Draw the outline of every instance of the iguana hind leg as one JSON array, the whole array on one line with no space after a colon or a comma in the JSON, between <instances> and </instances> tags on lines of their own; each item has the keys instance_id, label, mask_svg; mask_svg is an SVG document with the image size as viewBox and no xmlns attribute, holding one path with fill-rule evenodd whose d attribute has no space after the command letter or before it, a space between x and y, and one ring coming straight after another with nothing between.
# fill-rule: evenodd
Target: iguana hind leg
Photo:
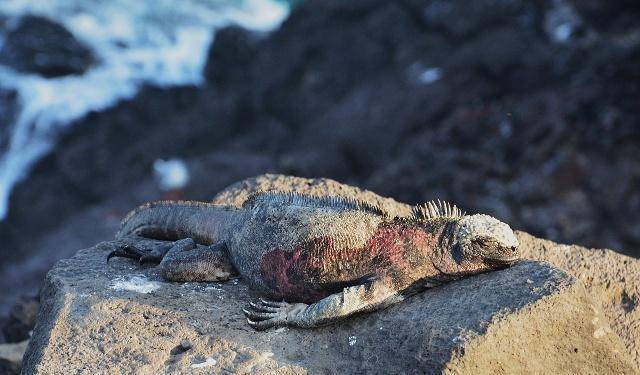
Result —
<instances>
[{"instance_id":1,"label":"iguana hind leg","mask_svg":"<svg viewBox=\"0 0 640 375\"><path fill-rule=\"evenodd\" d=\"M166 253L159 265L163 277L168 280L185 282L190 281L200 282L219 281L226 281L239 275L231 263L227 255L227 247L225 243L221 242L208 246L197 246L193 240L189 238L181 240L175 242L173 247Z\"/></svg>"},{"instance_id":2,"label":"iguana hind leg","mask_svg":"<svg viewBox=\"0 0 640 375\"><path fill-rule=\"evenodd\" d=\"M110 252L107 258L107 262L114 257L123 257L131 259L138 260L141 264L146 263L153 263L158 264L169 250L173 247L174 243L153 243L153 241L142 237L134 236L130 236L123 239L116 241L116 249Z\"/></svg>"},{"instance_id":3,"label":"iguana hind leg","mask_svg":"<svg viewBox=\"0 0 640 375\"><path fill-rule=\"evenodd\" d=\"M262 300L258 303L252 303L248 309L243 310L247 318L249 325L258 330L262 330L274 327L289 326L309 328L331 324L355 314L376 310L401 301L403 298L393 284L390 278L380 278L360 285L344 288L342 292L331 295L313 304L293 303Z\"/></svg>"},{"instance_id":4,"label":"iguana hind leg","mask_svg":"<svg viewBox=\"0 0 640 375\"><path fill-rule=\"evenodd\" d=\"M226 245L222 242L217 243L210 246L199 246L190 238L182 239L171 243L157 244L150 246L138 238L132 238L121 240L118 247L108 255L107 261L113 257L123 257L137 260L141 263L159 263L160 270L163 277L170 281L179 281L183 282L190 281L202 282L227 280L237 276L237 272L227 256Z\"/></svg>"}]
</instances>

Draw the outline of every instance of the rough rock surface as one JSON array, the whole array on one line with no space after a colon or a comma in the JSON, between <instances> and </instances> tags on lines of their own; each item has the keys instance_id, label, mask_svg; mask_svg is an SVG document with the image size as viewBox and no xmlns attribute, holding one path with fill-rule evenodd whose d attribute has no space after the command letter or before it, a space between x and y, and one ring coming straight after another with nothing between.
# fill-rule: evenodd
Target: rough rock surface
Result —
<instances>
[{"instance_id":1,"label":"rough rock surface","mask_svg":"<svg viewBox=\"0 0 640 375\"><path fill-rule=\"evenodd\" d=\"M91 50L79 41L63 26L45 17L28 15L22 18L14 28L10 29L0 50L0 63L21 71L39 74L46 77L53 77L83 73L94 63L95 59Z\"/></svg>"},{"instance_id":2,"label":"rough rock surface","mask_svg":"<svg viewBox=\"0 0 640 375\"><path fill-rule=\"evenodd\" d=\"M163 282L155 268L138 269L137 264L127 260L116 260L111 267L104 262L111 243L104 243L96 247L80 251L75 257L62 261L48 274L42 296L43 304L36 329L24 359L25 373L61 374L80 371L147 374L170 373L211 372L266 373L352 373L365 372L388 373L436 373L442 371L488 373L502 372L633 373L635 369L619 338L611 331L606 319L577 279L547 264L527 261L506 270L481 275L433 289L385 310L351 319L342 324L313 330L281 329L264 332L253 331L247 324L241 310L255 295L242 282L221 284Z\"/></svg>"},{"instance_id":3,"label":"rough rock surface","mask_svg":"<svg viewBox=\"0 0 640 375\"><path fill-rule=\"evenodd\" d=\"M621 337L636 364L640 367L640 260L606 249L589 249L578 246L560 245L550 241L538 239L524 232L516 232L521 245L524 257L548 262L567 271L580 280L586 287L590 295L599 302L614 331Z\"/></svg>"}]
</instances>

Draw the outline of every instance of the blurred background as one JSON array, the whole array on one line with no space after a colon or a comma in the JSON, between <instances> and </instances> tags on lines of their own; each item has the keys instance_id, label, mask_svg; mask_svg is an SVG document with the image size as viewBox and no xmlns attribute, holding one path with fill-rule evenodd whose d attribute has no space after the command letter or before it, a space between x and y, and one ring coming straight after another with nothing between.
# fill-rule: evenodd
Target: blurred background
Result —
<instances>
[{"instance_id":1,"label":"blurred background","mask_svg":"<svg viewBox=\"0 0 640 375\"><path fill-rule=\"evenodd\" d=\"M165 198L210 200L216 192L239 179L267 172L332 178L410 203L439 198L451 200L469 212L485 212L534 235L566 243L609 248L634 256L640 256L640 2L633 0L316 0L159 0L153 1L1 0L0 11L0 316L6 316L19 296L36 294L43 276L55 261L113 236L123 215L140 202ZM14 341L17 328L5 322L4 339Z\"/></svg>"}]
</instances>

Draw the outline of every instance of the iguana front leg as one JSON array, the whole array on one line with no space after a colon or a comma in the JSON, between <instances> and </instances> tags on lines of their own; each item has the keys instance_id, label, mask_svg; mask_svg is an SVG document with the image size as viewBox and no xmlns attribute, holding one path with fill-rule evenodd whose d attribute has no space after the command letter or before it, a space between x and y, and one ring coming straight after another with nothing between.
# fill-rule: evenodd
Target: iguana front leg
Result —
<instances>
[{"instance_id":1,"label":"iguana front leg","mask_svg":"<svg viewBox=\"0 0 640 375\"><path fill-rule=\"evenodd\" d=\"M262 300L258 303L252 303L248 309L243 310L250 326L257 330L262 330L274 327L287 326L306 328L316 327L330 324L358 313L368 312L385 307L403 300L403 296L398 293L398 289L394 287L391 279L386 277L360 285L344 288L342 292L331 295L315 303L309 305L302 303L292 303Z\"/></svg>"}]
</instances>

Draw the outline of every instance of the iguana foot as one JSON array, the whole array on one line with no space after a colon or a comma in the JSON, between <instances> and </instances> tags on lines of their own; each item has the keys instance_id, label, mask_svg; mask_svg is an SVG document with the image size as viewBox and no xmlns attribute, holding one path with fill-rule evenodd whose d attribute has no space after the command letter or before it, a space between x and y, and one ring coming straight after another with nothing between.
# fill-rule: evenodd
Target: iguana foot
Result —
<instances>
[{"instance_id":1,"label":"iguana foot","mask_svg":"<svg viewBox=\"0 0 640 375\"><path fill-rule=\"evenodd\" d=\"M111 258L116 257L122 257L136 260L140 260L144 256L146 252L134 246L129 244L124 243L122 244L118 244L118 248L110 252L107 257L107 264Z\"/></svg>"},{"instance_id":2,"label":"iguana foot","mask_svg":"<svg viewBox=\"0 0 640 375\"><path fill-rule=\"evenodd\" d=\"M147 248L141 248L138 244L134 245L127 241L121 240L116 244L117 248L109 253L107 257L107 262L114 257L121 257L138 260L140 264L151 263L156 264L160 263L165 255L172 246L174 246L174 243L162 244L157 245Z\"/></svg>"},{"instance_id":3,"label":"iguana foot","mask_svg":"<svg viewBox=\"0 0 640 375\"><path fill-rule=\"evenodd\" d=\"M283 301L282 302L260 299L258 303L250 303L249 309L242 309L245 315L248 323L251 327L257 330L264 330L275 327L290 326L295 326L299 316L307 307L308 305L301 303L290 304Z\"/></svg>"},{"instance_id":4,"label":"iguana foot","mask_svg":"<svg viewBox=\"0 0 640 375\"><path fill-rule=\"evenodd\" d=\"M189 238L177 241L174 244L164 257L160 263L161 275L166 279L170 281L188 282L192 281L199 282L216 282L225 281L238 276L238 274L227 255L227 247L224 242L220 242L207 246L197 246L193 240Z\"/></svg>"}]
</instances>

